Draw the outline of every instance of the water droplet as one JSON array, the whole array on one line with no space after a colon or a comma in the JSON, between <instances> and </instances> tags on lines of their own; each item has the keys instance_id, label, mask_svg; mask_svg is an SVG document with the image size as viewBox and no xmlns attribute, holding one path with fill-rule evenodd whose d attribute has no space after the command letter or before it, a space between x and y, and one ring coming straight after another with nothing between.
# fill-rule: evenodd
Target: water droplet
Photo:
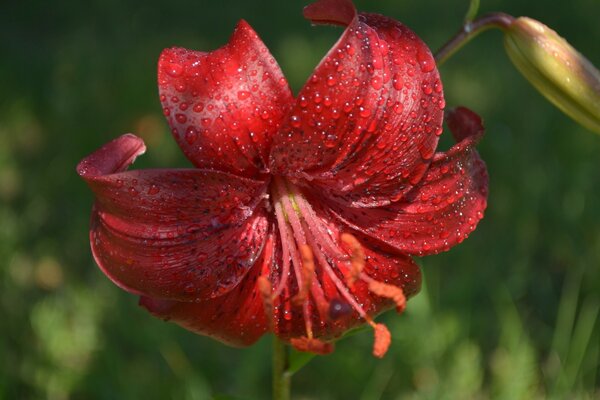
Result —
<instances>
[{"instance_id":1,"label":"water droplet","mask_svg":"<svg viewBox=\"0 0 600 400\"><path fill-rule=\"evenodd\" d=\"M187 122L187 118L185 114L184 114L179 113L178 115L177 113L175 117L177 121L178 122L182 124L183 124Z\"/></svg>"},{"instance_id":2,"label":"water droplet","mask_svg":"<svg viewBox=\"0 0 600 400\"><path fill-rule=\"evenodd\" d=\"M198 134L197 130L192 126L189 126L186 131L185 134L185 138L186 142L190 145L194 143L197 140Z\"/></svg>"},{"instance_id":3,"label":"water droplet","mask_svg":"<svg viewBox=\"0 0 600 400\"><path fill-rule=\"evenodd\" d=\"M167 65L167 69L166 71L168 75L175 78L181 76L183 73L184 69L181 65L174 63L170 63Z\"/></svg>"},{"instance_id":4,"label":"water droplet","mask_svg":"<svg viewBox=\"0 0 600 400\"><path fill-rule=\"evenodd\" d=\"M287 321L290 321L292 319L292 315L290 311L286 310L285 310L283 314L283 318Z\"/></svg>"},{"instance_id":5,"label":"water droplet","mask_svg":"<svg viewBox=\"0 0 600 400\"><path fill-rule=\"evenodd\" d=\"M417 53L417 59L419 63L422 72L426 72L425 73L433 71L435 67L435 63L430 53L426 49L422 48L420 48Z\"/></svg>"},{"instance_id":6,"label":"water droplet","mask_svg":"<svg viewBox=\"0 0 600 400\"><path fill-rule=\"evenodd\" d=\"M159 193L160 191L160 189L157 185L153 184L152 184L148 190L147 193L150 195L155 195Z\"/></svg>"},{"instance_id":7,"label":"water droplet","mask_svg":"<svg viewBox=\"0 0 600 400\"><path fill-rule=\"evenodd\" d=\"M290 122L291 126L295 128L299 128L301 125L301 121L300 117L296 115L292 115L290 118Z\"/></svg>"},{"instance_id":8,"label":"water droplet","mask_svg":"<svg viewBox=\"0 0 600 400\"><path fill-rule=\"evenodd\" d=\"M332 87L333 86L337 83L337 80L333 75L328 76L328 77L326 82L328 86Z\"/></svg>"},{"instance_id":9,"label":"water droplet","mask_svg":"<svg viewBox=\"0 0 600 400\"><path fill-rule=\"evenodd\" d=\"M402 103L398 102L397 101L394 105L393 109L395 113L400 114L402 113L404 108Z\"/></svg>"},{"instance_id":10,"label":"water droplet","mask_svg":"<svg viewBox=\"0 0 600 400\"><path fill-rule=\"evenodd\" d=\"M321 103L322 101L322 97L320 93L319 92L315 92L313 96L313 101L317 104Z\"/></svg>"},{"instance_id":11,"label":"water droplet","mask_svg":"<svg viewBox=\"0 0 600 400\"><path fill-rule=\"evenodd\" d=\"M371 86L375 89L377 90L381 88L383 84L382 85L382 80L381 78L376 76L371 79Z\"/></svg>"},{"instance_id":12,"label":"water droplet","mask_svg":"<svg viewBox=\"0 0 600 400\"><path fill-rule=\"evenodd\" d=\"M305 108L308 104L308 100L303 94L299 99L299 105L303 108Z\"/></svg>"},{"instance_id":13,"label":"water droplet","mask_svg":"<svg viewBox=\"0 0 600 400\"><path fill-rule=\"evenodd\" d=\"M328 134L325 139L324 143L327 148L332 148L336 146L338 138L336 135L332 134Z\"/></svg>"},{"instance_id":14,"label":"water droplet","mask_svg":"<svg viewBox=\"0 0 600 400\"><path fill-rule=\"evenodd\" d=\"M402 75L399 73L395 73L392 80L393 87L397 90L401 90L402 89L404 85L404 81Z\"/></svg>"},{"instance_id":15,"label":"water droplet","mask_svg":"<svg viewBox=\"0 0 600 400\"><path fill-rule=\"evenodd\" d=\"M338 298L335 298L330 301L329 305L329 309L328 313L331 320L336 320L349 315L352 313L352 307L346 302Z\"/></svg>"},{"instance_id":16,"label":"water droplet","mask_svg":"<svg viewBox=\"0 0 600 400\"><path fill-rule=\"evenodd\" d=\"M239 100L244 100L250 97L250 92L246 91L238 91L237 96Z\"/></svg>"}]
</instances>

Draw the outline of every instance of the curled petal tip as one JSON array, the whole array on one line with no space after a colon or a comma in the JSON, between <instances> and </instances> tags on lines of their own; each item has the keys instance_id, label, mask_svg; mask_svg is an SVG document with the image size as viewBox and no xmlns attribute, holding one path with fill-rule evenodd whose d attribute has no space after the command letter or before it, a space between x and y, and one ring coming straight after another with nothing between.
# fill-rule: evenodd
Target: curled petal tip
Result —
<instances>
[{"instance_id":1,"label":"curled petal tip","mask_svg":"<svg viewBox=\"0 0 600 400\"><path fill-rule=\"evenodd\" d=\"M460 106L455 108L447 110L445 117L447 125L456 141L459 142L469 137L477 137L483 135L484 131L483 119L477 114L471 110L462 106Z\"/></svg>"},{"instance_id":2,"label":"curled petal tip","mask_svg":"<svg viewBox=\"0 0 600 400\"><path fill-rule=\"evenodd\" d=\"M505 31L504 43L507 52L512 62L522 74L535 88L551 102L578 123L593 131L600 133L600 71L589 61L556 32L540 22L526 17L519 17Z\"/></svg>"},{"instance_id":3,"label":"curled petal tip","mask_svg":"<svg viewBox=\"0 0 600 400\"><path fill-rule=\"evenodd\" d=\"M128 133L116 138L82 160L77 167L77 172L83 179L92 179L99 176L125 171L128 166L132 164L137 157L146 151L146 147L142 139L132 134Z\"/></svg>"},{"instance_id":4,"label":"curled petal tip","mask_svg":"<svg viewBox=\"0 0 600 400\"><path fill-rule=\"evenodd\" d=\"M326 24L330 24L346 26L350 24L356 15L356 10L351 0L320 0L305 7L303 11L303 14L305 18L315 23Z\"/></svg>"}]
</instances>

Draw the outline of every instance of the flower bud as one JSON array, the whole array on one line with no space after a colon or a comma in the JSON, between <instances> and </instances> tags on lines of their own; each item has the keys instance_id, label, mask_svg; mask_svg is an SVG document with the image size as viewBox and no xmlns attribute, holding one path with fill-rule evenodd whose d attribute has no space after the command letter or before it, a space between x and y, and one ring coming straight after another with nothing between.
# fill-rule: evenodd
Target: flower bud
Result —
<instances>
[{"instance_id":1,"label":"flower bud","mask_svg":"<svg viewBox=\"0 0 600 400\"><path fill-rule=\"evenodd\" d=\"M597 68L553 30L538 21L525 17L516 18L505 30L504 44L510 59L520 72L552 103L580 124L593 131L600 133L600 73Z\"/></svg>"}]
</instances>

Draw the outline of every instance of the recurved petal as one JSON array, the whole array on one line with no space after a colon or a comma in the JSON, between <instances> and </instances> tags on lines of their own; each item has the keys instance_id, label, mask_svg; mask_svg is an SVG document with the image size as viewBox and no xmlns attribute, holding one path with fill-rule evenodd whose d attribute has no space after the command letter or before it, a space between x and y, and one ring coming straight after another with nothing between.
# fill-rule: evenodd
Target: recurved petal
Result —
<instances>
[{"instance_id":1,"label":"recurved petal","mask_svg":"<svg viewBox=\"0 0 600 400\"><path fill-rule=\"evenodd\" d=\"M268 274L273 254L273 242L270 236L266 243L265 248L259 260L238 286L223 296L198 302L180 302L141 297L140 304L155 316L162 319L171 321L195 333L208 336L233 346L245 346L250 345L260 338L269 328L268 322L265 317L263 305L256 283L259 276Z\"/></svg>"},{"instance_id":2,"label":"recurved petal","mask_svg":"<svg viewBox=\"0 0 600 400\"><path fill-rule=\"evenodd\" d=\"M482 217L487 204L488 184L488 177L485 165L474 148L480 135L467 137L453 147L446 153L436 153L432 163L425 176L418 185L405 195L403 200L385 207L370 209L360 209L334 204L330 204L338 218L353 229L371 238L382 242L404 253L421 256L445 251L464 240L474 229Z\"/></svg>"},{"instance_id":3,"label":"recurved petal","mask_svg":"<svg viewBox=\"0 0 600 400\"><path fill-rule=\"evenodd\" d=\"M332 197L343 197L345 201L357 206L377 206L397 201L421 179L433 157L440 132L445 104L438 72L429 49L414 33L401 23L380 15L370 14L356 14L351 2L346 0L321 0L305 9L305 15L315 23L328 22L348 25L341 38L320 63L297 97L297 102L274 140L270 158L271 170L291 177L311 179Z\"/></svg>"},{"instance_id":4,"label":"recurved petal","mask_svg":"<svg viewBox=\"0 0 600 400\"><path fill-rule=\"evenodd\" d=\"M209 168L251 177L264 170L273 135L280 127L283 117L291 106L293 99L289 86L274 58L251 27L243 19L238 24L228 44L214 51L208 53L178 48L167 49L161 54L158 67L158 80L161 103L173 134L186 156L199 168Z\"/></svg>"},{"instance_id":5,"label":"recurved petal","mask_svg":"<svg viewBox=\"0 0 600 400\"><path fill-rule=\"evenodd\" d=\"M182 301L204 299L221 295L235 287L261 255L268 229L268 217L263 203L267 183L220 172L204 170L139 170L123 172L135 156L135 150L143 147L141 140L131 135L125 135L109 143L80 163L78 170L95 194L96 202L92 213L90 236L92 251L98 265L112 281L124 289L137 294L158 298Z\"/></svg>"}]
</instances>

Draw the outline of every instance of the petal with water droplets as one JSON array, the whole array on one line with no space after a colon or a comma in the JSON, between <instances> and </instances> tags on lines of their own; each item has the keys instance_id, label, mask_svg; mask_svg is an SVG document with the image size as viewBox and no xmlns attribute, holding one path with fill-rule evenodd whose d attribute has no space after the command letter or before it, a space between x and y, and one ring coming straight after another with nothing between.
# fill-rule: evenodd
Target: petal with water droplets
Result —
<instances>
[{"instance_id":1,"label":"petal with water droplets","mask_svg":"<svg viewBox=\"0 0 600 400\"><path fill-rule=\"evenodd\" d=\"M439 75L429 49L418 37L403 24L383 16L371 14L360 14L354 16L341 38L321 62L298 95L296 103L274 140L270 159L271 171L300 179L308 177L332 197L341 197L357 206L376 206L397 201L421 179L433 157L441 129L444 101ZM329 22L342 23L348 20L348 7L333 7L338 3L352 3L344 0L322 0L306 8L305 15L317 22Z\"/></svg>"},{"instance_id":2,"label":"petal with water droplets","mask_svg":"<svg viewBox=\"0 0 600 400\"><path fill-rule=\"evenodd\" d=\"M161 103L173 134L186 156L199 168L209 168L251 177L264 170L272 138L293 100L289 86L276 62L258 36L243 19L237 26L228 44L215 51L207 53L179 48L165 49L161 55L158 67L158 78Z\"/></svg>"},{"instance_id":3,"label":"petal with water droplets","mask_svg":"<svg viewBox=\"0 0 600 400\"><path fill-rule=\"evenodd\" d=\"M330 204L338 218L352 228L373 239L378 240L402 252L415 255L426 255L445 251L464 240L474 229L482 217L487 204L488 178L486 167L473 147L479 136L470 136L454 146L446 153L438 153L433 157L433 161L425 176L415 188L405 195L404 200L385 207L369 209L360 209L334 204Z\"/></svg>"},{"instance_id":4,"label":"petal with water droplets","mask_svg":"<svg viewBox=\"0 0 600 400\"><path fill-rule=\"evenodd\" d=\"M183 301L203 299L220 295L234 288L247 273L261 253L268 230L268 217L263 204L266 183L221 172L201 170L137 170L123 172L144 143L133 135L125 135L109 143L82 161L77 169L97 197L92 213L90 239L93 253L99 267L119 286L133 293L159 298Z\"/></svg>"},{"instance_id":5,"label":"petal with water droplets","mask_svg":"<svg viewBox=\"0 0 600 400\"><path fill-rule=\"evenodd\" d=\"M140 298L140 304L156 317L174 322L195 333L208 336L230 345L237 346L246 346L250 345L260 338L269 328L256 283L259 276L268 274L272 261L272 250L273 240L269 237L266 242L265 249L255 265L240 284L228 293L216 298L198 302L178 302L144 297Z\"/></svg>"}]
</instances>

